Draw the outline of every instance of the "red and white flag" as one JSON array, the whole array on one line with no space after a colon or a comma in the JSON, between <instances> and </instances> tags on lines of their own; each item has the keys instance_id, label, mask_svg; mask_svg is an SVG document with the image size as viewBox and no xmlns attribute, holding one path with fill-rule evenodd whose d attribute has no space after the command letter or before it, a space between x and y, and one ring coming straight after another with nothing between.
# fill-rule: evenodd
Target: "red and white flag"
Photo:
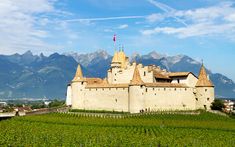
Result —
<instances>
[{"instance_id":1,"label":"red and white flag","mask_svg":"<svg viewBox=\"0 0 235 147\"><path fill-rule=\"evenodd\" d=\"M114 34L113 39L114 43L116 40L116 34Z\"/></svg>"}]
</instances>

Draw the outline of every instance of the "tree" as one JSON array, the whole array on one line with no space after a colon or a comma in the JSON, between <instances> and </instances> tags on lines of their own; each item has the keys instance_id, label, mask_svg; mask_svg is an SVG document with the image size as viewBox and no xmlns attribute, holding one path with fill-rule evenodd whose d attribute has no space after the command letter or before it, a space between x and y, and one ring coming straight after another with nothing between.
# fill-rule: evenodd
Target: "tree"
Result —
<instances>
[{"instance_id":1,"label":"tree","mask_svg":"<svg viewBox=\"0 0 235 147\"><path fill-rule=\"evenodd\" d=\"M219 99L215 99L213 103L212 101L212 104L211 109L214 110L220 110L221 111L224 106L223 101Z\"/></svg>"},{"instance_id":2,"label":"tree","mask_svg":"<svg viewBox=\"0 0 235 147\"><path fill-rule=\"evenodd\" d=\"M62 106L66 103L64 101L54 100L50 103L49 104L49 108Z\"/></svg>"}]
</instances>

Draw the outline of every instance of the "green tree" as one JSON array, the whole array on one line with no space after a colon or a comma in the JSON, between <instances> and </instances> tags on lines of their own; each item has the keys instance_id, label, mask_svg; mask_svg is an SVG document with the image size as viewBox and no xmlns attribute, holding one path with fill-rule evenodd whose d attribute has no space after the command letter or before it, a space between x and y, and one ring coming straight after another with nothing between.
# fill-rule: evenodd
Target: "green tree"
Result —
<instances>
[{"instance_id":1,"label":"green tree","mask_svg":"<svg viewBox=\"0 0 235 147\"><path fill-rule=\"evenodd\" d=\"M54 100L49 104L49 108L62 106L66 103L64 101Z\"/></svg>"},{"instance_id":2,"label":"green tree","mask_svg":"<svg viewBox=\"0 0 235 147\"><path fill-rule=\"evenodd\" d=\"M212 101L212 104L211 109L214 110L220 110L221 111L224 106L223 101L219 99L215 99L213 103Z\"/></svg>"}]
</instances>

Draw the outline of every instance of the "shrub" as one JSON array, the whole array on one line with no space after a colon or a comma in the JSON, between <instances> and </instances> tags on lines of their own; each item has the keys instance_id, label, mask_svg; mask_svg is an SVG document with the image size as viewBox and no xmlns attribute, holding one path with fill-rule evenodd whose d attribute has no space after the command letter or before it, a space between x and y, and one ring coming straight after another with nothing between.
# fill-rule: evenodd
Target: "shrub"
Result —
<instances>
[{"instance_id":1,"label":"shrub","mask_svg":"<svg viewBox=\"0 0 235 147\"><path fill-rule=\"evenodd\" d=\"M214 110L220 110L221 111L223 107L223 101L219 99L215 99L213 103L212 101L212 104L211 109Z\"/></svg>"}]
</instances>

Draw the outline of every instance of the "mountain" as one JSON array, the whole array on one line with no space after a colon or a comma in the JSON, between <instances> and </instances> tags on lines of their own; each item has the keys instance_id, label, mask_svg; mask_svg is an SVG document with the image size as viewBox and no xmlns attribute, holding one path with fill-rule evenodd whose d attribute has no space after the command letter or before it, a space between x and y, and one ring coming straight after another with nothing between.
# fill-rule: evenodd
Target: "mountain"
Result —
<instances>
[{"instance_id":1,"label":"mountain","mask_svg":"<svg viewBox=\"0 0 235 147\"><path fill-rule=\"evenodd\" d=\"M5 98L45 98L43 97L52 98L65 98L66 88L67 85L73 77L78 63L81 64L84 76L89 77L99 77L104 78L112 60L112 56L103 50L100 50L95 52L86 54L81 54L74 52L70 52L61 54L55 53L45 57L43 54L37 55L33 55L31 51L28 51L22 55L18 54L8 55L0 55L0 99ZM197 76L200 68L201 63L185 55L168 56L154 51L145 55L133 54L130 59L131 61L135 61L139 63L143 63L145 65L154 64L169 71L191 71ZM227 77L219 73L214 73L207 69L210 78L215 85L216 97L235 97L235 83Z\"/></svg>"},{"instance_id":2,"label":"mountain","mask_svg":"<svg viewBox=\"0 0 235 147\"><path fill-rule=\"evenodd\" d=\"M76 69L77 63L73 58L55 53L46 58L43 54L39 55L41 56L35 55L29 52L27 52L21 55L17 54L7 56L1 55L0 58L0 98L42 98L46 97L51 98L64 98L66 90L67 83L73 78L73 75Z\"/></svg>"}]
</instances>

